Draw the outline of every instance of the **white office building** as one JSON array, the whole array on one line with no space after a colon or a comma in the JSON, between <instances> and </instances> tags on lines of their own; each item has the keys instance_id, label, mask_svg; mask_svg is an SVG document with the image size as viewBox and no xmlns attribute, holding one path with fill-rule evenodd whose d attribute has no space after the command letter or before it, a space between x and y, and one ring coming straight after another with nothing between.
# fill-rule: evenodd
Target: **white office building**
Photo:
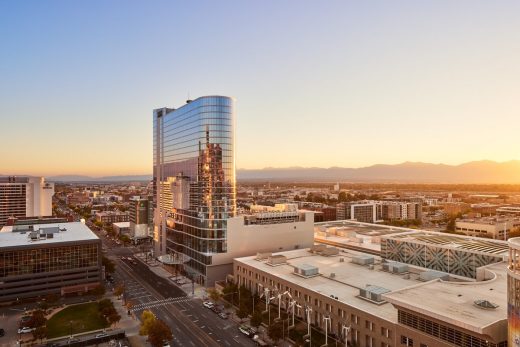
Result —
<instances>
[{"instance_id":1,"label":"white office building","mask_svg":"<svg viewBox=\"0 0 520 347\"><path fill-rule=\"evenodd\" d=\"M17 218L30 217L43 217L52 215L52 197L54 194L54 184L46 182L43 177L20 176L0 176L0 227L6 224L8 218L13 217Z\"/></svg>"}]
</instances>

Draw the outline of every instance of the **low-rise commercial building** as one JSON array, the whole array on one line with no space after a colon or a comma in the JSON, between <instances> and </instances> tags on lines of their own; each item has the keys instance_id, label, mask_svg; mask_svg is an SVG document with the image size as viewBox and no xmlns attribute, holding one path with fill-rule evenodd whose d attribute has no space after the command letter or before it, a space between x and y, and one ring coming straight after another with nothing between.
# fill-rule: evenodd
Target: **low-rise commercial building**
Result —
<instances>
[{"instance_id":1,"label":"low-rise commercial building","mask_svg":"<svg viewBox=\"0 0 520 347\"><path fill-rule=\"evenodd\" d=\"M477 280L451 275L407 264L387 261L379 257L350 250L339 250L324 246L276 253L269 257L253 256L235 259L233 279L236 283L266 297L277 298L270 303L278 306L279 295L282 308L294 307L296 319L311 324L311 328L326 331L339 337L338 343L345 344L345 339L361 347L402 347L406 346L429 347L459 346L468 347L506 347L507 340L506 265L502 262L479 268L483 278ZM337 343L329 341L329 345Z\"/></svg>"},{"instance_id":2,"label":"low-rise commercial building","mask_svg":"<svg viewBox=\"0 0 520 347\"><path fill-rule=\"evenodd\" d=\"M486 217L485 218L467 219L461 219L456 221L455 226L455 230L470 236L486 237L496 239L506 240L510 232L516 229L520 228L520 218L508 218Z\"/></svg>"},{"instance_id":3,"label":"low-rise commercial building","mask_svg":"<svg viewBox=\"0 0 520 347\"><path fill-rule=\"evenodd\" d=\"M97 212L95 216L96 216L96 221L103 222L101 223L109 224L123 222L128 222L129 220L129 213L127 212L115 211L106 211L102 212Z\"/></svg>"},{"instance_id":4,"label":"low-rise commercial building","mask_svg":"<svg viewBox=\"0 0 520 347\"><path fill-rule=\"evenodd\" d=\"M0 285L0 301L11 301L24 298L41 296L49 294L57 294L64 295L72 293L85 292L98 286L102 280L101 249L101 240L83 223L75 222L74 223L42 224L6 226L0 232Z\"/></svg>"}]
</instances>

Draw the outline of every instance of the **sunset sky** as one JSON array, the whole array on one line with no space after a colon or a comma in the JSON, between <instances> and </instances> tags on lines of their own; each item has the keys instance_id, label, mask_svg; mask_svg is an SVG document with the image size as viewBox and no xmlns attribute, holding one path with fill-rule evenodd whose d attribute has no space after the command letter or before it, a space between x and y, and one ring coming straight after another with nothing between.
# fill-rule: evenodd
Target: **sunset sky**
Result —
<instances>
[{"instance_id":1,"label":"sunset sky","mask_svg":"<svg viewBox=\"0 0 520 347\"><path fill-rule=\"evenodd\" d=\"M332 166L358 167L381 163L416 161L453 164L484 159L503 161L520 158L520 1L251 1L113 1L0 1L0 174L78 174L95 175L146 174L152 171L152 109L164 106L179 107L189 98L210 94L231 95L237 99L237 168Z\"/></svg>"}]
</instances>

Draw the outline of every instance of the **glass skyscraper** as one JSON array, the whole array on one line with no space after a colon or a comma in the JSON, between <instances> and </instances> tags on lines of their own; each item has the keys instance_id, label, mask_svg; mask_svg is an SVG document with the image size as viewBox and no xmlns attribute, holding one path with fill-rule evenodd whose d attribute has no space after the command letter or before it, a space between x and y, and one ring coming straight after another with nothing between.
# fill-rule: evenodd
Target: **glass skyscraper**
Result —
<instances>
[{"instance_id":1,"label":"glass skyscraper","mask_svg":"<svg viewBox=\"0 0 520 347\"><path fill-rule=\"evenodd\" d=\"M232 98L221 96L204 96L188 102L178 109L163 108L154 110L154 167L153 171L154 191L154 242L156 255L181 253L188 256L187 270L198 276L201 281L205 281L207 267L211 265L213 254L227 252L227 219L236 215L236 191L234 135L234 102Z\"/></svg>"}]
</instances>

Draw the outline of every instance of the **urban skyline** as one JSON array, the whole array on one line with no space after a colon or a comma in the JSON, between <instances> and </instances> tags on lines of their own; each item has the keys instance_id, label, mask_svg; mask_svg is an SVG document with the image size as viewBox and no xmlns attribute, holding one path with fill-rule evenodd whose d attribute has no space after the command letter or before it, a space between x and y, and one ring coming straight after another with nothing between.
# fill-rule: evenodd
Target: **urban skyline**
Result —
<instances>
[{"instance_id":1,"label":"urban skyline","mask_svg":"<svg viewBox=\"0 0 520 347\"><path fill-rule=\"evenodd\" d=\"M9 117L10 131L3 134L4 142L2 174L83 174L95 176L148 173L152 165L151 156L152 129L148 109L161 106L178 107L178 102L195 96L217 94L234 96L241 117L237 125L237 168L256 169L266 167L360 167L378 163L389 164L411 161L453 164L484 159L503 161L517 159L518 95L520 40L516 14L520 5L516 2L472 2L471 7L449 2L417 3L402 1L389 3L328 2L327 6L310 2L299 2L298 8L287 2L254 4L206 3L183 5L158 2L148 7L134 1L126 4L93 2L86 6L61 2L43 5L36 2L1 4L0 25L6 54L0 58L3 78L0 82L0 115ZM337 149L355 147L368 142L364 150L337 156ZM162 46L161 54L150 54ZM27 142L37 142L39 146L27 146ZM175 18L177 25L170 25L170 18ZM488 141L490 133L499 134Z\"/></svg>"}]
</instances>

